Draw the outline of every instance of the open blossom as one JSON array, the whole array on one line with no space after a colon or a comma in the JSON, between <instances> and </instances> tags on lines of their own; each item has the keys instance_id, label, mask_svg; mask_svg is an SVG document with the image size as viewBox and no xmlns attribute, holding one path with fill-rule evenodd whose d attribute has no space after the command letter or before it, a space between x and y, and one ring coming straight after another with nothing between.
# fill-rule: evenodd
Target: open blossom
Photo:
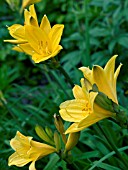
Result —
<instances>
[{"instance_id":1,"label":"open blossom","mask_svg":"<svg viewBox=\"0 0 128 170\"><path fill-rule=\"evenodd\" d=\"M24 11L25 21L25 25L23 26L19 24L15 24L10 27L8 27L9 32L12 37L16 39L17 40L4 40L4 42L8 42L16 44L19 44L12 49L15 50L19 52L24 52L27 54L31 55L34 62L37 63L44 61L55 56L59 53L63 46L59 45L61 38L63 32L64 26L63 24L57 24L52 27L51 26L49 21L46 15L44 15L44 17L42 19L40 26L39 26L36 13L35 10L34 5L32 5L29 7L29 11L27 10Z\"/></svg>"},{"instance_id":2,"label":"open blossom","mask_svg":"<svg viewBox=\"0 0 128 170\"><path fill-rule=\"evenodd\" d=\"M16 151L9 157L9 163L8 161L9 166L14 165L21 167L29 163L30 162L32 162L29 167L29 170L36 170L35 166L35 162L39 159L40 159L45 156L54 152L56 152L56 149L53 147L49 145L42 143L37 142L32 140L32 137L27 137L23 135L18 131L17 130L16 136L12 139L11 139L10 143L11 147Z\"/></svg>"},{"instance_id":3,"label":"open blossom","mask_svg":"<svg viewBox=\"0 0 128 170\"><path fill-rule=\"evenodd\" d=\"M23 9L30 5L41 1L42 0L22 0L22 9Z\"/></svg>"},{"instance_id":4,"label":"open blossom","mask_svg":"<svg viewBox=\"0 0 128 170\"><path fill-rule=\"evenodd\" d=\"M109 100L110 99L117 104L118 104L117 96L116 91L116 83L118 75L120 70L121 64L119 66L115 72L114 73L115 67L115 60L117 56L115 55L109 60L104 69L101 67L97 65L93 66L93 69L91 70L87 67L82 67L79 69L83 72L85 79L85 80L82 77L81 81L82 87L81 87L77 85L73 88L73 93L75 98L76 99L63 102L60 106L60 114L63 119L70 122L74 123L67 129L65 133L71 133L80 131L101 120L108 117L114 117L115 115L116 114L99 106L95 101L97 94L97 92L90 92L91 88L93 84L96 84L100 92L101 92L108 96ZM88 84L83 81L88 80Z\"/></svg>"}]
</instances>

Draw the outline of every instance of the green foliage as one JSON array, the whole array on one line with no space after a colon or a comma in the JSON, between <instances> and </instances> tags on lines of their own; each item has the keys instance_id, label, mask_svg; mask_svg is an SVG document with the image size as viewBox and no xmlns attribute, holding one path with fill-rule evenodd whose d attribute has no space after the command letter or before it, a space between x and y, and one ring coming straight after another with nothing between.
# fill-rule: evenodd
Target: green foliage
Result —
<instances>
[{"instance_id":1,"label":"green foliage","mask_svg":"<svg viewBox=\"0 0 128 170\"><path fill-rule=\"evenodd\" d=\"M7 164L8 158L13 152L10 147L9 140L14 137L17 130L18 130L27 136L33 136L34 140L41 141L37 136L34 129L37 124L44 127L47 126L54 130L53 119L54 113L58 113L60 103L66 100L73 99L71 87L70 86L60 72L49 67L49 65L45 62L38 65L34 64L29 56L11 50L13 45L3 42L4 39L11 39L11 38L5 25L10 26L15 23L23 24L23 16L19 15L18 10L12 11L9 6L5 1L0 1L0 83L0 88L6 101L0 101L0 158L0 169L16 170L20 168L13 166L9 168ZM43 1L35 5L36 7L38 17L40 22L43 15L46 14L53 26L56 23L61 23L65 25L64 34L63 34L61 43L64 49L63 49L58 56L58 60L62 63L63 67L73 80L74 84L78 84L82 75L78 68L86 64L87 56L89 60L88 64L91 68L93 64L95 64L103 66L110 57L115 54L120 55L117 59L117 64L123 63L117 86L119 102L123 106L128 108L128 46L128 17L127 13L128 9L128 0L109 0L105 1L99 0L81 0L77 1L69 0L52 0L41 0ZM94 169L98 170L102 169L109 170L118 170L125 169L123 162L118 157L111 147L103 133L97 124L82 131L80 141L73 150L73 166L77 169L90 170ZM128 134L127 130L122 129L115 123L110 120L100 121L100 126L105 130L110 131L109 136L120 153L123 154L124 159L128 162L128 158L126 154L128 142ZM49 157L48 156L36 162L37 169L51 170L50 169L56 170L61 169L65 170L72 169L71 165L68 165L65 161L59 160L58 155L54 154ZM19 169L27 170L29 166L25 166Z\"/></svg>"}]
</instances>

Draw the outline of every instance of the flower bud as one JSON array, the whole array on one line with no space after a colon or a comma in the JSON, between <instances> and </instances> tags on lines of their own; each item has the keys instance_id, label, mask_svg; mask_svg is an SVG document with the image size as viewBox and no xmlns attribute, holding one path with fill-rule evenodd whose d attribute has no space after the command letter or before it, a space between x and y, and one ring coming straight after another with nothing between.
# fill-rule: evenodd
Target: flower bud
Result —
<instances>
[{"instance_id":1,"label":"flower bud","mask_svg":"<svg viewBox=\"0 0 128 170\"><path fill-rule=\"evenodd\" d=\"M51 129L47 126L46 125L45 130L48 136L52 139L53 137L53 133Z\"/></svg>"},{"instance_id":2,"label":"flower bud","mask_svg":"<svg viewBox=\"0 0 128 170\"><path fill-rule=\"evenodd\" d=\"M55 131L54 134L54 140L57 151L58 152L59 152L61 148L61 144L60 137L57 131Z\"/></svg>"},{"instance_id":3,"label":"flower bud","mask_svg":"<svg viewBox=\"0 0 128 170\"><path fill-rule=\"evenodd\" d=\"M64 126L62 120L60 116L56 114L54 114L54 123L59 133L61 134L63 142L66 143L67 139L66 140L66 135L64 133L65 131Z\"/></svg>"},{"instance_id":4,"label":"flower bud","mask_svg":"<svg viewBox=\"0 0 128 170\"><path fill-rule=\"evenodd\" d=\"M48 143L52 145L54 145L54 142L52 140L47 134L41 126L37 125L35 128L35 130L38 136L42 139Z\"/></svg>"},{"instance_id":5,"label":"flower bud","mask_svg":"<svg viewBox=\"0 0 128 170\"><path fill-rule=\"evenodd\" d=\"M76 132L74 133L70 133L68 137L67 142L65 146L65 151L67 152L71 150L72 150L73 147L76 146L76 145L78 142L80 136L80 132Z\"/></svg>"}]
</instances>

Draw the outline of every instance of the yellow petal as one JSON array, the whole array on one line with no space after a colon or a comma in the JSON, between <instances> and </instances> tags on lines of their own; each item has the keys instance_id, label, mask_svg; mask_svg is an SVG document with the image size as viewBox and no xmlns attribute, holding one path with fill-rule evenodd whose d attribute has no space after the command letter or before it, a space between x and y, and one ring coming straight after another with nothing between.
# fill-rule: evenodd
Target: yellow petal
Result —
<instances>
[{"instance_id":1,"label":"yellow petal","mask_svg":"<svg viewBox=\"0 0 128 170\"><path fill-rule=\"evenodd\" d=\"M103 119L109 117L102 114L101 113L99 117L96 113L92 113L94 114L90 114L87 118L83 119L80 123L79 121L78 128L83 128L84 129L90 126Z\"/></svg>"},{"instance_id":2,"label":"yellow petal","mask_svg":"<svg viewBox=\"0 0 128 170\"><path fill-rule=\"evenodd\" d=\"M75 85L73 89L73 94L76 99L84 99L85 101L86 97L81 87L77 85Z\"/></svg>"},{"instance_id":3,"label":"yellow petal","mask_svg":"<svg viewBox=\"0 0 128 170\"><path fill-rule=\"evenodd\" d=\"M54 152L56 152L56 148L53 147L49 145L42 143L37 142L35 141L31 141L31 147L28 151L27 154L30 156L28 157L32 159L30 160L37 160L41 158Z\"/></svg>"},{"instance_id":4,"label":"yellow petal","mask_svg":"<svg viewBox=\"0 0 128 170\"><path fill-rule=\"evenodd\" d=\"M49 37L51 41L52 45L52 51L55 51L57 47L58 46L61 39L62 34L64 27L65 26L61 24L57 24L53 26L49 34Z\"/></svg>"},{"instance_id":5,"label":"yellow petal","mask_svg":"<svg viewBox=\"0 0 128 170\"><path fill-rule=\"evenodd\" d=\"M93 84L93 81L92 70L91 70L87 67L81 67L78 69L82 71L85 78L92 84Z\"/></svg>"},{"instance_id":6,"label":"yellow petal","mask_svg":"<svg viewBox=\"0 0 128 170\"><path fill-rule=\"evenodd\" d=\"M117 55L114 55L107 63L104 69L104 71L107 76L107 77L112 84L113 87L113 82L114 78L113 80L114 76L115 65L115 61L117 57Z\"/></svg>"},{"instance_id":7,"label":"yellow petal","mask_svg":"<svg viewBox=\"0 0 128 170\"><path fill-rule=\"evenodd\" d=\"M81 82L82 89L85 95L85 99L88 100L89 100L89 92L92 88L92 87L89 82L86 78L81 78L80 82Z\"/></svg>"},{"instance_id":8,"label":"yellow petal","mask_svg":"<svg viewBox=\"0 0 128 170\"><path fill-rule=\"evenodd\" d=\"M35 165L35 161L34 161L30 164L29 169L30 170L36 170Z\"/></svg>"},{"instance_id":9,"label":"yellow petal","mask_svg":"<svg viewBox=\"0 0 128 170\"><path fill-rule=\"evenodd\" d=\"M78 132L84 129L82 128L84 127L78 128L78 123L73 123L65 132L65 134L71 133Z\"/></svg>"},{"instance_id":10,"label":"yellow petal","mask_svg":"<svg viewBox=\"0 0 128 170\"><path fill-rule=\"evenodd\" d=\"M41 29L37 27L26 25L25 28L25 34L26 38L30 44L30 45L34 50L36 53L41 54L43 53L43 47L45 44L45 43L49 41L47 35L46 37L46 33Z\"/></svg>"},{"instance_id":11,"label":"yellow petal","mask_svg":"<svg viewBox=\"0 0 128 170\"><path fill-rule=\"evenodd\" d=\"M38 26L38 20L37 19L36 11L35 11L34 4L29 7L29 11L27 10L24 11L24 17L25 17L25 25L33 25L33 26ZM30 12L29 11L30 11Z\"/></svg>"},{"instance_id":12,"label":"yellow petal","mask_svg":"<svg viewBox=\"0 0 128 170\"><path fill-rule=\"evenodd\" d=\"M48 60L48 59L53 57L57 55L62 48L63 47L59 45L57 49L55 49L57 50L50 54L45 55L47 54L38 55L40 54L35 53L32 55L32 59L35 63L39 63L43 61Z\"/></svg>"},{"instance_id":13,"label":"yellow petal","mask_svg":"<svg viewBox=\"0 0 128 170\"><path fill-rule=\"evenodd\" d=\"M115 102L117 103L117 101L116 90L115 92L112 86L112 81L109 81L106 74L105 75L104 69L99 66L94 66L93 69L93 74L94 84L95 82L98 87L99 91L103 92L104 93L111 99Z\"/></svg>"},{"instance_id":14,"label":"yellow petal","mask_svg":"<svg viewBox=\"0 0 128 170\"><path fill-rule=\"evenodd\" d=\"M101 116L106 118L107 117L114 117L115 115L116 114L104 109L95 103L94 104L93 108L96 115L100 117L101 117Z\"/></svg>"},{"instance_id":15,"label":"yellow petal","mask_svg":"<svg viewBox=\"0 0 128 170\"><path fill-rule=\"evenodd\" d=\"M62 103L61 103L60 107L60 111L59 111L62 118L67 121L73 122L77 122L81 121L81 120L89 115L90 109L89 107L88 109L88 102L85 100L80 99L76 99L74 100L66 101Z\"/></svg>"},{"instance_id":16,"label":"yellow petal","mask_svg":"<svg viewBox=\"0 0 128 170\"><path fill-rule=\"evenodd\" d=\"M19 40L4 40L4 42L9 42L13 44L22 44L27 43L27 40L17 39Z\"/></svg>"},{"instance_id":17,"label":"yellow petal","mask_svg":"<svg viewBox=\"0 0 128 170\"><path fill-rule=\"evenodd\" d=\"M23 9L28 6L35 3L42 1L40 0L22 0L22 7Z\"/></svg>"},{"instance_id":18,"label":"yellow petal","mask_svg":"<svg viewBox=\"0 0 128 170\"><path fill-rule=\"evenodd\" d=\"M42 29L47 33L45 34L49 34L49 33L51 29L51 26L49 21L46 15L44 15L44 18L43 16L40 26L41 30Z\"/></svg>"},{"instance_id":19,"label":"yellow petal","mask_svg":"<svg viewBox=\"0 0 128 170\"><path fill-rule=\"evenodd\" d=\"M14 153L10 156L8 160L8 164L9 166L14 165L19 166L17 167L21 167L25 165L31 161L31 159L25 157L25 159L21 154L21 156L17 153L16 152Z\"/></svg>"},{"instance_id":20,"label":"yellow petal","mask_svg":"<svg viewBox=\"0 0 128 170\"><path fill-rule=\"evenodd\" d=\"M24 44L20 44L17 46L13 47L13 50L20 52L24 52L29 55L33 55L34 53L34 49L29 45L31 44L26 43Z\"/></svg>"},{"instance_id":21,"label":"yellow petal","mask_svg":"<svg viewBox=\"0 0 128 170\"><path fill-rule=\"evenodd\" d=\"M92 112L94 112L94 103L95 99L98 94L97 92L90 92L89 95L89 102Z\"/></svg>"},{"instance_id":22,"label":"yellow petal","mask_svg":"<svg viewBox=\"0 0 128 170\"><path fill-rule=\"evenodd\" d=\"M9 27L8 28L9 31L11 36L15 38L16 39L21 39L25 40L25 33L24 26L23 26L19 24L15 24Z\"/></svg>"}]
</instances>

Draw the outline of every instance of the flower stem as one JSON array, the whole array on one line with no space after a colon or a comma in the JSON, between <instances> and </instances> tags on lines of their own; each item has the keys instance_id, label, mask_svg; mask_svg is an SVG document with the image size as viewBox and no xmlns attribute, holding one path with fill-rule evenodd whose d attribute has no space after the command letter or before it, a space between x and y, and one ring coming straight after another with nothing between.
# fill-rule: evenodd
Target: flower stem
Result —
<instances>
[{"instance_id":1,"label":"flower stem","mask_svg":"<svg viewBox=\"0 0 128 170\"><path fill-rule=\"evenodd\" d=\"M106 129L101 128L100 124L98 122L97 124L98 126L105 137L111 146L112 148L115 152L120 160L122 160L122 161L124 164L126 168L127 169L128 169L128 165L126 161L122 156L113 142L110 138L109 135L110 137L108 130Z\"/></svg>"},{"instance_id":2,"label":"flower stem","mask_svg":"<svg viewBox=\"0 0 128 170\"><path fill-rule=\"evenodd\" d=\"M74 88L74 84L72 80L65 70L64 70L59 61L58 61L54 58L52 58L52 63L54 68L58 69L64 76L67 81L68 81L72 88L73 86Z\"/></svg>"},{"instance_id":3,"label":"flower stem","mask_svg":"<svg viewBox=\"0 0 128 170\"><path fill-rule=\"evenodd\" d=\"M74 85L74 84L71 79L67 73L63 68L61 65L57 68L60 70L60 71L64 76L71 86L72 88Z\"/></svg>"}]
</instances>

